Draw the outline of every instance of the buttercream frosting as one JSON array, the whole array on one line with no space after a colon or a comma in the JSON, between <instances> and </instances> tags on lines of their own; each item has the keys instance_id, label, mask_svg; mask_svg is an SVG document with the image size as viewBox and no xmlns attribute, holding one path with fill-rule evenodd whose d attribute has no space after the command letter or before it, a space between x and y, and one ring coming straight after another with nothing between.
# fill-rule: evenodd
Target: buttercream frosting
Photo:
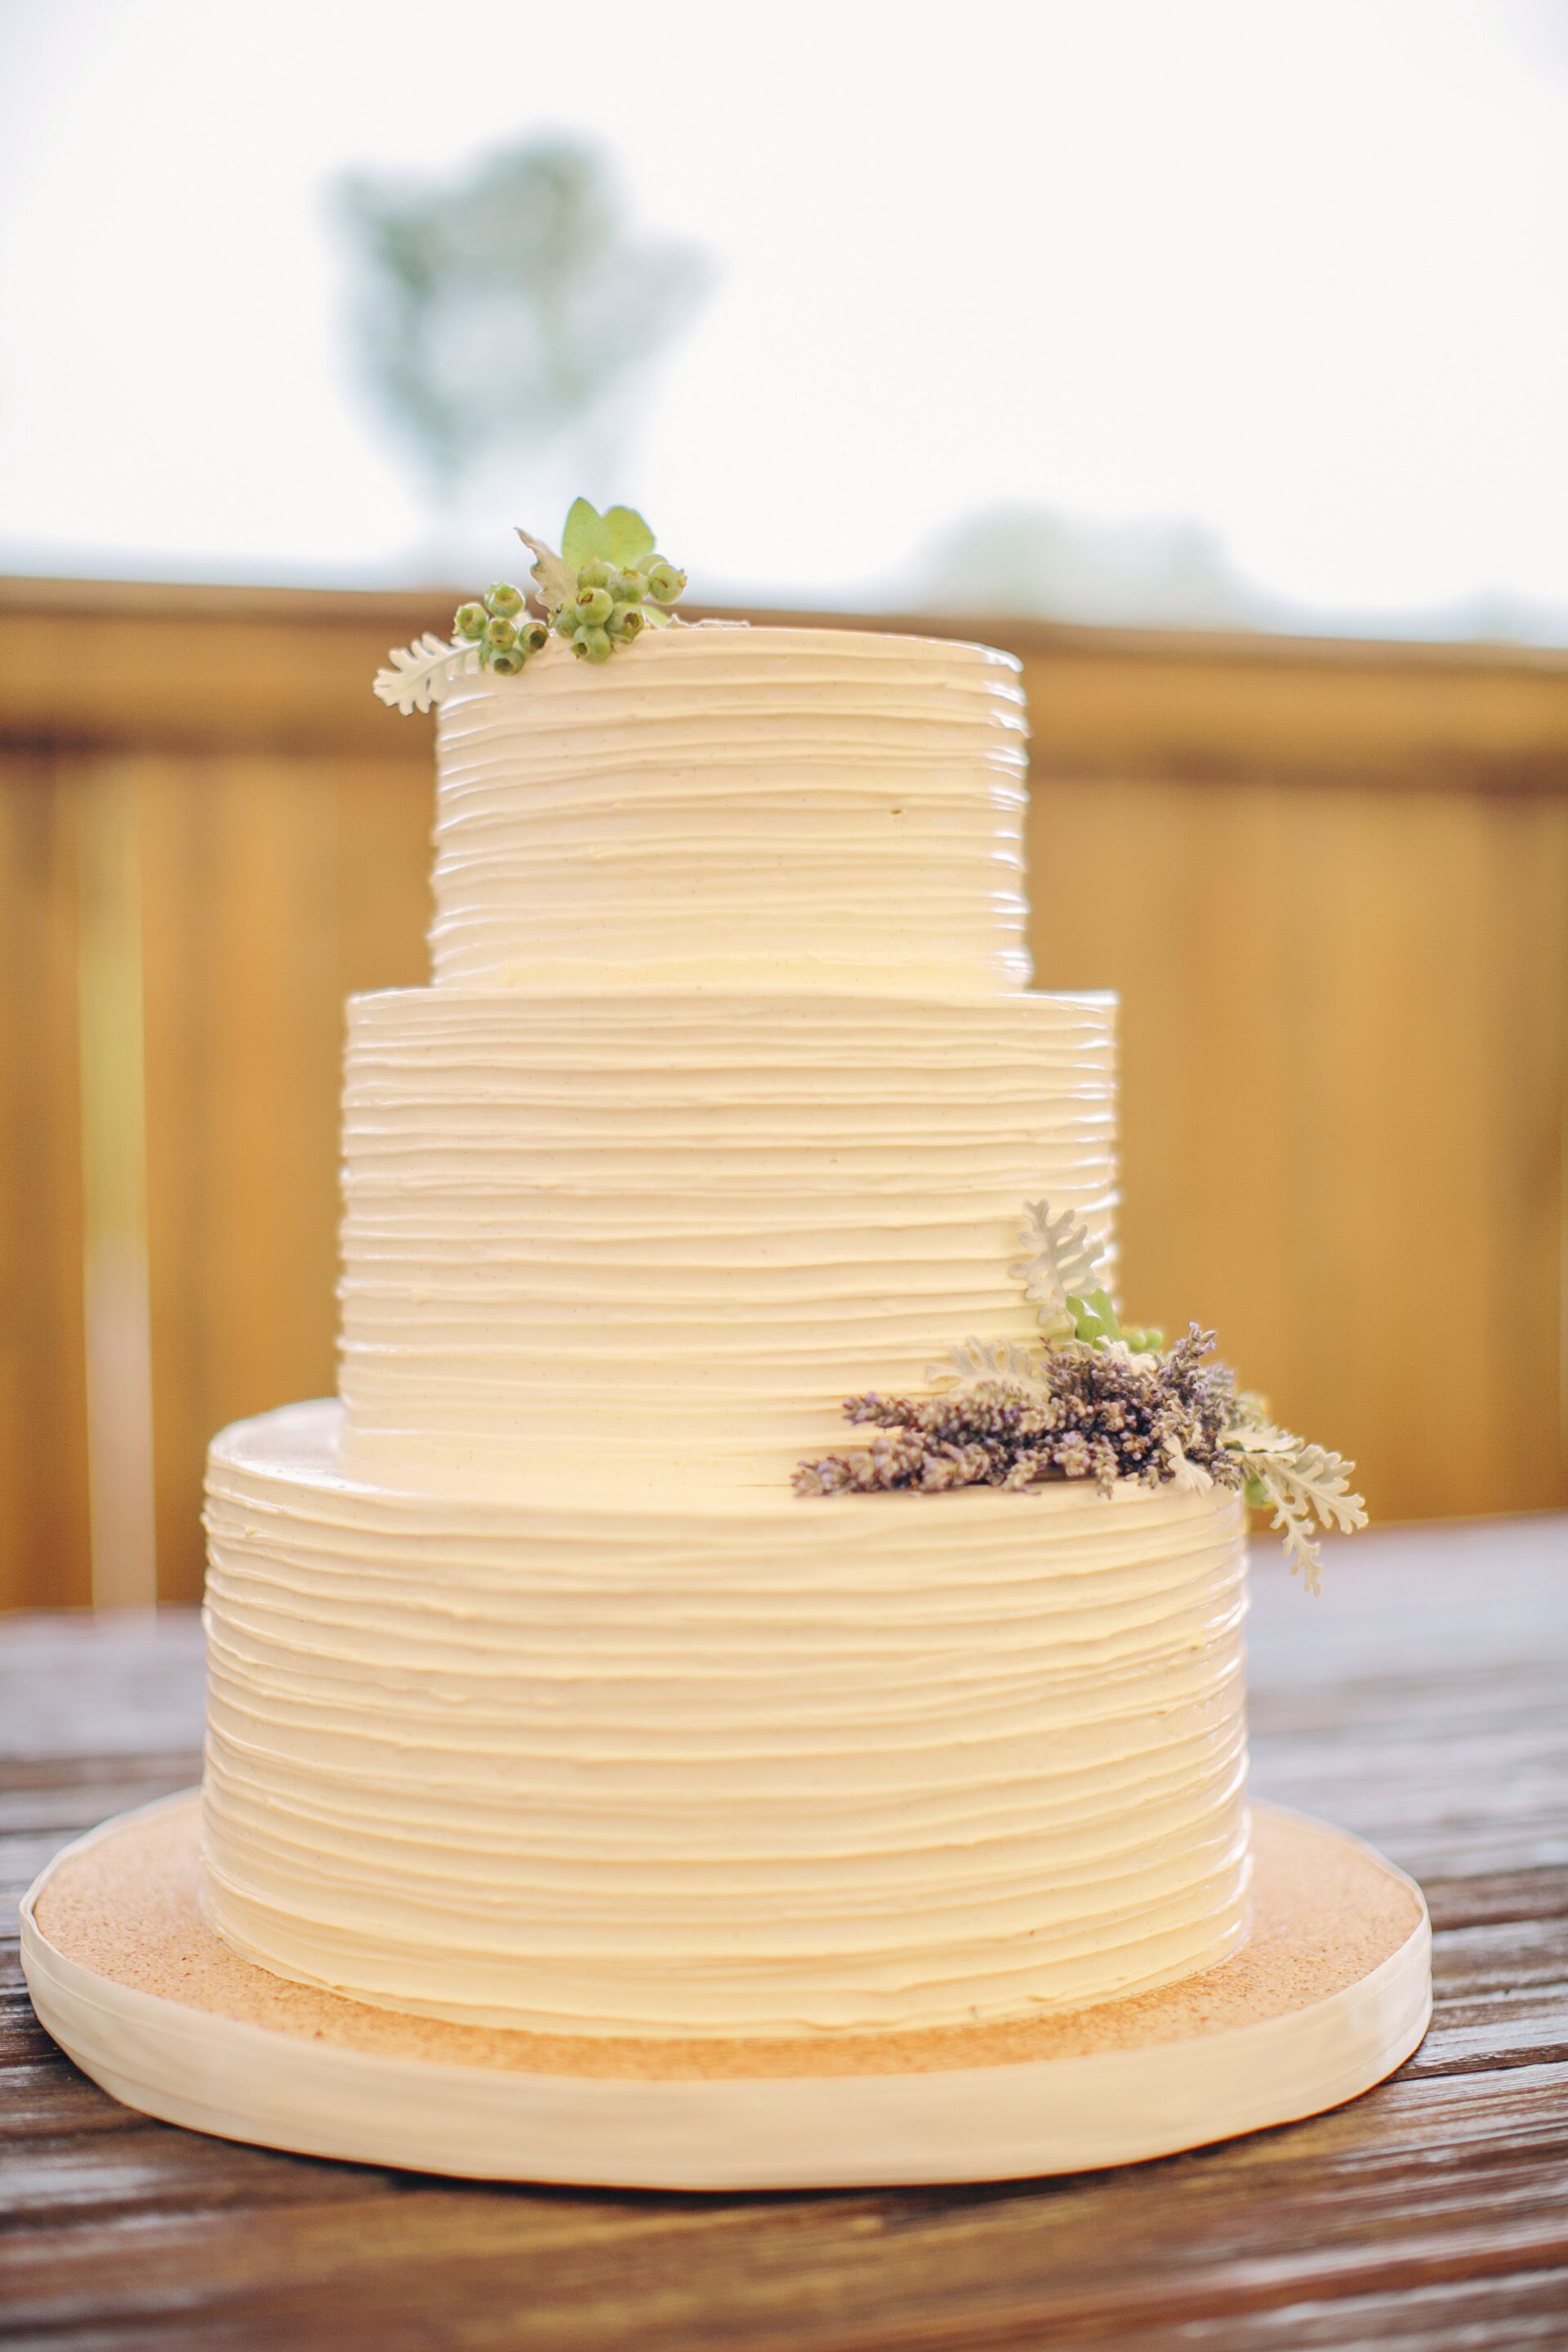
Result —
<instances>
[{"instance_id":1,"label":"buttercream frosting","mask_svg":"<svg viewBox=\"0 0 1568 2352\"><path fill-rule=\"evenodd\" d=\"M557 638L515 679L462 678L439 703L432 959L438 982L911 990L1016 988L1029 978L1023 848L1026 727L1016 659L982 646L858 632L771 627L648 633L592 673Z\"/></svg>"},{"instance_id":2,"label":"buttercream frosting","mask_svg":"<svg viewBox=\"0 0 1568 2352\"><path fill-rule=\"evenodd\" d=\"M943 2024L1076 2005L1152 1987L1222 1958L1243 1935L1247 1868L1242 1665L1244 1514L1233 1495L1164 1487L865 1497L814 1507L788 1496L645 1503L631 1492L557 1507L512 1499L399 1495L343 1475L333 1404L293 1407L232 1428L213 1447L208 1500L210 1702L205 1795L206 1898L213 1921L243 1954L285 1975L443 2017L558 2032L771 2035Z\"/></svg>"},{"instance_id":3,"label":"buttercream frosting","mask_svg":"<svg viewBox=\"0 0 1568 2352\"><path fill-rule=\"evenodd\" d=\"M706 992L562 995L442 987L365 996L351 1003L345 1096L342 1388L346 1461L404 1485L448 1475L504 1486L578 1473L599 1484L629 1465L675 1480L780 1486L799 1456L837 1439L840 1401L857 1389L918 1387L931 1359L963 1335L1027 1341L1035 1313L1011 1276L1022 1202L1038 1192L1080 1213L1110 1263L1115 1177L1114 1001L1105 996L1024 994L992 1001Z\"/></svg>"},{"instance_id":4,"label":"buttercream frosting","mask_svg":"<svg viewBox=\"0 0 1568 2352\"><path fill-rule=\"evenodd\" d=\"M839 1433L834 1406L850 1390L910 1386L952 1340L1031 1338L1033 1314L1011 1274L1023 1202L1045 1193L1113 1251L1115 1098L1110 999L1027 994L1020 880L1024 719L1015 663L983 648L809 629L669 633L590 671L552 646L518 679L465 678L440 705L433 986L353 1003L345 1079L342 1402L287 1408L216 1440L209 1472L211 1685L204 1899L234 1947L279 1974L435 2016L583 2034L779 2035L943 2024L1092 2003L1213 1966L1245 1935L1248 1858L1241 1655L1245 1518L1236 1496L1201 1486L797 1499L788 1467Z\"/></svg>"}]
</instances>

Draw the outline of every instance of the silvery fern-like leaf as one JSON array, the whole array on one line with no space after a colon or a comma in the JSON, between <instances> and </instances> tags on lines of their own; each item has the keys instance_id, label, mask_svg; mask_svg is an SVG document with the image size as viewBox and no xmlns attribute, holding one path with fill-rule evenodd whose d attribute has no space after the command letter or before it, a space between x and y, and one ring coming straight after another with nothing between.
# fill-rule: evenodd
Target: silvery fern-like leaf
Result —
<instances>
[{"instance_id":1,"label":"silvery fern-like leaf","mask_svg":"<svg viewBox=\"0 0 1568 2352\"><path fill-rule=\"evenodd\" d=\"M1087 1229L1069 1208L1052 1216L1048 1202L1042 1200L1026 1205L1026 1221L1019 1233L1026 1255L1008 1269L1013 1278L1025 1283L1026 1297L1036 1306L1041 1328L1047 1342L1072 1337L1076 1327L1067 1303L1069 1294L1079 1296L1094 1288L1100 1253Z\"/></svg>"},{"instance_id":2,"label":"silvery fern-like leaf","mask_svg":"<svg viewBox=\"0 0 1568 2352\"><path fill-rule=\"evenodd\" d=\"M942 1360L926 1367L925 1378L933 1386L1002 1377L1032 1381L1039 1379L1039 1367L1032 1352L1010 1341L985 1342L972 1337L949 1348Z\"/></svg>"},{"instance_id":3,"label":"silvery fern-like leaf","mask_svg":"<svg viewBox=\"0 0 1568 2352\"><path fill-rule=\"evenodd\" d=\"M516 527L516 534L528 549L534 559L531 570L540 602L547 613L552 614L575 599L577 592L576 572L560 554L520 527Z\"/></svg>"},{"instance_id":4,"label":"silvery fern-like leaf","mask_svg":"<svg viewBox=\"0 0 1568 2352\"><path fill-rule=\"evenodd\" d=\"M1169 1475L1169 1483L1179 1490L1195 1492L1210 1490L1215 1483L1209 1470L1187 1457L1174 1435L1167 1434L1162 1441L1162 1451Z\"/></svg>"},{"instance_id":5,"label":"silvery fern-like leaf","mask_svg":"<svg viewBox=\"0 0 1568 2352\"><path fill-rule=\"evenodd\" d=\"M1302 1450L1304 1441L1264 1420L1236 1423L1223 1433L1220 1442L1229 1450L1238 1454L1251 1469L1255 1462L1281 1459L1292 1463Z\"/></svg>"},{"instance_id":6,"label":"silvery fern-like leaf","mask_svg":"<svg viewBox=\"0 0 1568 2352\"><path fill-rule=\"evenodd\" d=\"M1355 1465L1330 1449L1310 1443L1302 1446L1289 1474L1314 1511L1321 1525L1346 1534L1363 1528L1369 1521L1363 1496L1349 1486Z\"/></svg>"},{"instance_id":7,"label":"silvery fern-like leaf","mask_svg":"<svg viewBox=\"0 0 1568 2352\"><path fill-rule=\"evenodd\" d=\"M1309 1591L1321 1590L1321 1551L1313 1529L1314 1518L1321 1527L1349 1534L1367 1526L1364 1499L1349 1486L1354 1465L1332 1451L1301 1440L1268 1423L1240 1423L1225 1433L1222 1443L1241 1460L1273 1511L1272 1526L1279 1532L1292 1573L1300 1570Z\"/></svg>"},{"instance_id":8,"label":"silvery fern-like leaf","mask_svg":"<svg viewBox=\"0 0 1568 2352\"><path fill-rule=\"evenodd\" d=\"M443 641L427 632L409 646L392 650L388 657L392 666L377 672L373 690L383 702L406 715L427 711L462 668L478 670L477 649Z\"/></svg>"},{"instance_id":9,"label":"silvery fern-like leaf","mask_svg":"<svg viewBox=\"0 0 1568 2352\"><path fill-rule=\"evenodd\" d=\"M1315 1594L1321 1591L1321 1552L1313 1529L1311 1515L1289 1492L1275 1488L1270 1481L1264 1480L1273 1507L1272 1527L1280 1534L1283 1548L1291 1573L1300 1572L1307 1591Z\"/></svg>"}]
</instances>

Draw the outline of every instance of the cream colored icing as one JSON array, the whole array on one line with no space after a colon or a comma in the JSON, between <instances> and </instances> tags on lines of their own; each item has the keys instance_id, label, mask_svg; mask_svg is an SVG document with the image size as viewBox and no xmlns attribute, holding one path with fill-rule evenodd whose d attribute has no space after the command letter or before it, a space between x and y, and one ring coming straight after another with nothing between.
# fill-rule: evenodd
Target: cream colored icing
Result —
<instances>
[{"instance_id":1,"label":"cream colored icing","mask_svg":"<svg viewBox=\"0 0 1568 2352\"><path fill-rule=\"evenodd\" d=\"M936 2025L1081 2004L1152 1987L1222 1958L1244 1934L1247 1863L1242 1669L1244 1516L1234 1496L1166 1488L858 1498L812 1506L790 1496L551 1505L465 1496L416 1497L352 1482L338 1465L335 1404L291 1407L226 1431L211 1453L206 1895L213 1921L241 1953L284 1975L439 2016L569 2032L754 2034Z\"/></svg>"},{"instance_id":2,"label":"cream colored icing","mask_svg":"<svg viewBox=\"0 0 1568 2352\"><path fill-rule=\"evenodd\" d=\"M514 679L462 678L439 703L433 961L437 982L751 988L960 991L1016 987L1028 979L1022 848L1026 731L1016 660L983 646L856 632L772 627L648 634L590 673L557 638Z\"/></svg>"},{"instance_id":3,"label":"cream colored icing","mask_svg":"<svg viewBox=\"0 0 1568 2352\"><path fill-rule=\"evenodd\" d=\"M1244 1935L1247 1863L1241 1657L1243 1516L1234 1496L1170 1488L800 1500L787 1491L789 1465L845 1434L834 1407L849 1390L911 1384L951 1340L1031 1337L1033 1314L1009 1273L1026 1198L1078 1209L1110 1254L1115 1109L1110 1000L1026 995L1019 875L1023 716L1015 663L980 648L804 629L646 637L595 672L552 646L517 680L466 679L441 703L434 986L353 1003L345 1087L342 1404L289 1408L216 1440L209 1475L211 1687L205 1895L220 1931L268 1969L395 2007L574 2032L765 2034L942 2023L1096 2001L1212 1966Z\"/></svg>"},{"instance_id":4,"label":"cream colored icing","mask_svg":"<svg viewBox=\"0 0 1568 2352\"><path fill-rule=\"evenodd\" d=\"M349 1465L406 1486L452 1476L516 1486L577 1469L595 1481L630 1465L676 1480L781 1485L800 1455L842 1438L841 1400L855 1390L919 1387L931 1360L963 1335L1027 1341L1037 1324L1013 1277L1022 1202L1040 1193L1079 1213L1110 1257L1114 1182L1114 1000L1095 995L932 1000L713 993L560 996L442 987L363 997L351 1003L345 1099L342 1388Z\"/></svg>"}]
</instances>

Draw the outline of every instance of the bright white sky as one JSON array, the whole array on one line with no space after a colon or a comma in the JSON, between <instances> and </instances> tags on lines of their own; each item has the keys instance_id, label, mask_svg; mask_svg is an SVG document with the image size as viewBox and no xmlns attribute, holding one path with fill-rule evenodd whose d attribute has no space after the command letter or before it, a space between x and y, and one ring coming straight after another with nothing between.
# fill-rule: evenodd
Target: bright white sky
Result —
<instances>
[{"instance_id":1,"label":"bright white sky","mask_svg":"<svg viewBox=\"0 0 1568 2352\"><path fill-rule=\"evenodd\" d=\"M620 163L638 226L698 241L715 256L715 287L694 328L657 372L639 433L612 479L573 486L643 506L702 588L866 602L915 566L932 536L975 509L1011 499L1104 519L1194 518L1217 531L1241 571L1274 594L1367 619L1500 592L1568 612L1568 0L1020 0L918 10L907 0L668 0L648 6L458 8L430 0L0 0L0 567L197 577L391 581L428 570L428 536L403 463L368 420L344 346L344 268L327 204L331 183L351 167L451 171L491 145L544 129L587 134ZM508 563L511 520L557 521L552 510L501 515L476 565Z\"/></svg>"}]
</instances>

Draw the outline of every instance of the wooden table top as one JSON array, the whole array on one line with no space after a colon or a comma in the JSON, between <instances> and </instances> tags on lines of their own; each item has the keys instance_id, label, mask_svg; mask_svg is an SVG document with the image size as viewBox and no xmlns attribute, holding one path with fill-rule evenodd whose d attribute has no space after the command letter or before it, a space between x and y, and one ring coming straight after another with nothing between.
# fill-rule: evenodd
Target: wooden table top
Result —
<instances>
[{"instance_id":1,"label":"wooden table top","mask_svg":"<svg viewBox=\"0 0 1568 2352\"><path fill-rule=\"evenodd\" d=\"M0 1974L0 2341L86 2352L190 2346L203 2352L991 2352L1086 2343L1110 2352L1398 2346L1433 2352L1568 2345L1568 1517L1394 1531L1331 1551L1325 1597L1311 1601L1259 1546L1252 1641L1255 1790L1363 1833L1425 1883L1436 1925L1436 2013L1428 2041L1394 2080L1332 2115L1169 2160L1055 2181L888 2192L708 2198L477 2186L281 2155L186 2134L118 2107L61 2058L33 2021L16 1958L16 1899L59 1844L110 1814L191 1783L197 1772L201 1664L195 1620L15 1619L0 1622L0 1863L8 1905Z\"/></svg>"}]
</instances>

